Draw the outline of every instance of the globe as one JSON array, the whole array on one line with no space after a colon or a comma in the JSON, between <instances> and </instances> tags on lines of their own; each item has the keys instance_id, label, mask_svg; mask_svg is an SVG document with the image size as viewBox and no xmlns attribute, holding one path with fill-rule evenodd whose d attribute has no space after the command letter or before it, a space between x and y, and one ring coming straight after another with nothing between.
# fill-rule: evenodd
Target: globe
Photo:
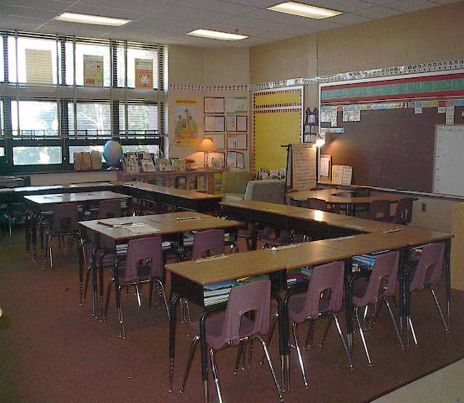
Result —
<instances>
[{"instance_id":1,"label":"globe","mask_svg":"<svg viewBox=\"0 0 464 403\"><path fill-rule=\"evenodd\" d=\"M123 151L121 146L118 142L113 140L110 140L105 143L103 150L103 158L104 156L106 162L112 166L118 166L123 156Z\"/></svg>"}]
</instances>

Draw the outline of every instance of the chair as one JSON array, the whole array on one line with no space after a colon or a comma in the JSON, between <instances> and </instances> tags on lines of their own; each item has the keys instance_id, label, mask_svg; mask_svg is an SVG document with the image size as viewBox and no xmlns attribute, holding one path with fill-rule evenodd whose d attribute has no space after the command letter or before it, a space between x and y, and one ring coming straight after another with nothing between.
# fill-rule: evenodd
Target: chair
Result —
<instances>
[{"instance_id":1,"label":"chair","mask_svg":"<svg viewBox=\"0 0 464 403\"><path fill-rule=\"evenodd\" d=\"M342 309L344 282L344 262L339 261L314 267L306 293L291 295L289 299L289 317L292 322L292 331L304 383L305 387L308 387L307 377L302 354L301 345L297 332L298 325L309 319L311 322L305 346L307 348L316 320L321 317L328 316L330 320L327 327L321 345L324 340L333 319L334 321L348 361L349 367L352 368L351 356L338 320L336 314Z\"/></svg>"},{"instance_id":2,"label":"chair","mask_svg":"<svg viewBox=\"0 0 464 403\"><path fill-rule=\"evenodd\" d=\"M386 200L374 200L369 204L368 215L368 219L380 221L386 221L386 222L390 221L390 202Z\"/></svg>"},{"instance_id":3,"label":"chair","mask_svg":"<svg viewBox=\"0 0 464 403\"><path fill-rule=\"evenodd\" d=\"M120 338L126 338L124 323L123 309L121 301L121 289L135 286L138 306L141 306L141 299L140 288L141 284L150 283L149 302L151 306L153 288L155 284L159 286L166 310L169 318L169 310L162 280L163 276L163 265L162 244L160 236L129 240L127 248L127 256L125 260L125 264L120 264L119 258L115 263L114 268L115 275L108 285L106 296L104 316L106 319L108 308L112 285L114 284L115 292L116 305L120 327Z\"/></svg>"},{"instance_id":4,"label":"chair","mask_svg":"<svg viewBox=\"0 0 464 403\"><path fill-rule=\"evenodd\" d=\"M445 319L435 291L434 287L438 285L441 279L444 265L444 243L431 243L423 246L421 255L415 269L412 274L412 279L409 286L409 293L422 290L426 288L429 289L434 300L435 305L442 321L445 332L449 331L448 325ZM415 344L417 345L417 339L412 322L412 320L409 316L408 320L408 324L410 327Z\"/></svg>"},{"instance_id":5,"label":"chair","mask_svg":"<svg viewBox=\"0 0 464 403\"><path fill-rule=\"evenodd\" d=\"M257 339L261 343L280 400L283 401L282 392L277 380L266 343L262 337L269 331L270 313L270 304L271 284L270 280L262 280L235 287L231 289L225 312L216 313L206 318L206 341L210 349L210 360L219 402L223 401L215 355L217 351L229 346L238 346L242 343ZM199 339L199 323L191 325L196 333L191 342L189 356L180 393L184 392L194 355Z\"/></svg>"},{"instance_id":6,"label":"chair","mask_svg":"<svg viewBox=\"0 0 464 403\"><path fill-rule=\"evenodd\" d=\"M310 198L303 202L302 203L302 207L306 207L306 208L319 210L324 211L329 211L329 207L327 203L324 200L316 198Z\"/></svg>"},{"instance_id":7,"label":"chair","mask_svg":"<svg viewBox=\"0 0 464 403\"><path fill-rule=\"evenodd\" d=\"M199 231L194 233L192 252L192 258L193 260L211 256L223 254L225 245L224 240L224 229L213 229L211 230Z\"/></svg>"},{"instance_id":8,"label":"chair","mask_svg":"<svg viewBox=\"0 0 464 403\"><path fill-rule=\"evenodd\" d=\"M244 171L224 171L222 174L221 188L221 192L223 196L223 201L231 201L242 200L244 197L246 189L248 182L252 180L253 176L250 172Z\"/></svg>"},{"instance_id":9,"label":"chair","mask_svg":"<svg viewBox=\"0 0 464 403\"><path fill-rule=\"evenodd\" d=\"M98 207L97 219L102 219L120 217L122 216L121 200L117 199L112 199L108 200L103 200L99 202Z\"/></svg>"},{"instance_id":10,"label":"chair","mask_svg":"<svg viewBox=\"0 0 464 403\"><path fill-rule=\"evenodd\" d=\"M397 277L399 262L399 252L389 252L377 256L368 281L363 278L354 282L354 289L353 302L355 309L355 316L362 342L368 363L372 364L367 346L364 333L359 318L359 308L367 307L372 304L375 306L374 321L383 303L385 303L394 327L401 349L405 349L398 329L395 317L388 299L389 297L393 298L396 292L398 281Z\"/></svg>"},{"instance_id":11,"label":"chair","mask_svg":"<svg viewBox=\"0 0 464 403\"><path fill-rule=\"evenodd\" d=\"M398 202L393 219L394 222L398 224L407 224L412 221L412 217L413 203L414 199L409 197L405 198L401 198Z\"/></svg>"},{"instance_id":12,"label":"chair","mask_svg":"<svg viewBox=\"0 0 464 403\"><path fill-rule=\"evenodd\" d=\"M48 229L46 240L46 245L45 249L48 250L50 262L50 267L53 267L53 262L52 239L58 236L60 240L65 237L71 237L72 240L76 239L79 235L79 218L77 205L73 204L63 204L61 205L57 205L53 207L53 212L50 225Z\"/></svg>"}]
</instances>

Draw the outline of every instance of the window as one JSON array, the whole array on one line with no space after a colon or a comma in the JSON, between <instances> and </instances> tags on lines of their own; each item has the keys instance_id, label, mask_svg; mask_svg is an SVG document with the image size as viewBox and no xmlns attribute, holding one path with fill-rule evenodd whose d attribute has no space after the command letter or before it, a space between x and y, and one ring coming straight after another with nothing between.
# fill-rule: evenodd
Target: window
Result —
<instances>
[{"instance_id":1,"label":"window","mask_svg":"<svg viewBox=\"0 0 464 403\"><path fill-rule=\"evenodd\" d=\"M77 43L76 46L75 57L76 79L76 85L97 86L102 86L109 87L111 82L110 67L110 50L109 45L92 44L84 43ZM67 62L67 69L72 68L72 64ZM100 66L102 62L104 66Z\"/></svg>"},{"instance_id":2,"label":"window","mask_svg":"<svg viewBox=\"0 0 464 403\"><path fill-rule=\"evenodd\" d=\"M146 134L146 131L154 131L158 129L158 109L156 104L127 104L127 125L128 135ZM119 108L119 128L121 134L126 132L126 126L125 105L120 103Z\"/></svg>"},{"instance_id":3,"label":"window","mask_svg":"<svg viewBox=\"0 0 464 403\"><path fill-rule=\"evenodd\" d=\"M39 101L13 101L11 104L13 136L19 136L33 138L48 136L58 136L58 119L57 102Z\"/></svg>"},{"instance_id":4,"label":"window","mask_svg":"<svg viewBox=\"0 0 464 403\"><path fill-rule=\"evenodd\" d=\"M68 119L70 131L70 137L83 138L111 137L111 119L110 104L108 103L92 102L79 102L75 104L76 112L74 115L74 103L68 103ZM74 122L74 116L76 116L76 125ZM76 128L76 132L74 134L74 127Z\"/></svg>"},{"instance_id":5,"label":"window","mask_svg":"<svg viewBox=\"0 0 464 403\"><path fill-rule=\"evenodd\" d=\"M13 147L13 165L35 165L62 164L62 151L61 146L49 146L31 147L25 146L27 147Z\"/></svg>"},{"instance_id":6,"label":"window","mask_svg":"<svg viewBox=\"0 0 464 403\"><path fill-rule=\"evenodd\" d=\"M15 46L11 46L14 42L14 37L9 37L8 59L9 67L9 78L10 82L15 82L33 84L57 84L57 45L56 40L36 38L19 37L17 43L17 71L16 67Z\"/></svg>"},{"instance_id":7,"label":"window","mask_svg":"<svg viewBox=\"0 0 464 403\"><path fill-rule=\"evenodd\" d=\"M126 74L127 72L127 87L132 88L150 88L148 89L158 88L158 67L157 63L158 57L158 53L155 49L130 47L127 48L127 66L125 58L126 52L124 46L118 43L116 52L117 56L117 67L118 71L117 76L117 83L118 87L124 87Z\"/></svg>"},{"instance_id":8,"label":"window","mask_svg":"<svg viewBox=\"0 0 464 403\"><path fill-rule=\"evenodd\" d=\"M73 36L6 31L0 32L0 86L9 89L0 95L0 155L4 155L10 164L15 165L15 173L66 169L70 169L74 159L74 153L96 149L100 151L107 140L114 137L122 144L125 150L151 152L164 151L164 138L158 134L164 131L164 115L165 93L157 88L163 73L158 58L163 56L163 48L156 45L115 40L93 39ZM9 82L17 85L1 84L6 74ZM123 89L112 89L113 84Z\"/></svg>"}]
</instances>

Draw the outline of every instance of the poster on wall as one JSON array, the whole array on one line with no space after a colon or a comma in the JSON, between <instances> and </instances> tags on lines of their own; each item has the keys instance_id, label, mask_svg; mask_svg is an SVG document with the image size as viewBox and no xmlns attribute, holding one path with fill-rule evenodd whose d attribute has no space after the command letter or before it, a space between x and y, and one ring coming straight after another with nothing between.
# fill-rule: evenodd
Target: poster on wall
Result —
<instances>
[{"instance_id":1,"label":"poster on wall","mask_svg":"<svg viewBox=\"0 0 464 403\"><path fill-rule=\"evenodd\" d=\"M52 71L52 54L50 50L27 49L25 50L26 62L26 79L27 83L53 84Z\"/></svg>"},{"instance_id":2,"label":"poster on wall","mask_svg":"<svg viewBox=\"0 0 464 403\"><path fill-rule=\"evenodd\" d=\"M83 55L84 75L84 85L89 86L103 86L103 56L91 55Z\"/></svg>"},{"instance_id":3,"label":"poster on wall","mask_svg":"<svg viewBox=\"0 0 464 403\"><path fill-rule=\"evenodd\" d=\"M135 88L153 88L153 59L139 59L135 58Z\"/></svg>"},{"instance_id":4,"label":"poster on wall","mask_svg":"<svg viewBox=\"0 0 464 403\"><path fill-rule=\"evenodd\" d=\"M227 97L225 100L225 106L226 114L247 114L248 112L248 97L246 96L242 96L240 97Z\"/></svg>"},{"instance_id":5,"label":"poster on wall","mask_svg":"<svg viewBox=\"0 0 464 403\"><path fill-rule=\"evenodd\" d=\"M175 101L176 108L175 131L175 144L178 146L194 146L198 141L198 108L196 100L180 99Z\"/></svg>"}]
</instances>

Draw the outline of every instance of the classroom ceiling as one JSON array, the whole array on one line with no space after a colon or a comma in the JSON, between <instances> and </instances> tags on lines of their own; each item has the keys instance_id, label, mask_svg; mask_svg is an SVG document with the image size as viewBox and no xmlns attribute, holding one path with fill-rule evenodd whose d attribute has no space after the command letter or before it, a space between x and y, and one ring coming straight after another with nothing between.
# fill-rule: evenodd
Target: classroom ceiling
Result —
<instances>
[{"instance_id":1,"label":"classroom ceiling","mask_svg":"<svg viewBox=\"0 0 464 403\"><path fill-rule=\"evenodd\" d=\"M316 20L273 12L266 8L280 3L280 0L0 0L0 29L9 29L47 33L63 33L89 37L120 39L144 42L154 42L209 47L222 47L226 46L247 47L290 38L415 11L455 2L457 0L298 0L299 2L334 9L344 14L323 20ZM128 18L134 21L122 27L110 27L60 22L53 19L64 11L122 18ZM251 35L247 39L235 42L226 42L187 36L186 33L199 28Z\"/></svg>"}]
</instances>

